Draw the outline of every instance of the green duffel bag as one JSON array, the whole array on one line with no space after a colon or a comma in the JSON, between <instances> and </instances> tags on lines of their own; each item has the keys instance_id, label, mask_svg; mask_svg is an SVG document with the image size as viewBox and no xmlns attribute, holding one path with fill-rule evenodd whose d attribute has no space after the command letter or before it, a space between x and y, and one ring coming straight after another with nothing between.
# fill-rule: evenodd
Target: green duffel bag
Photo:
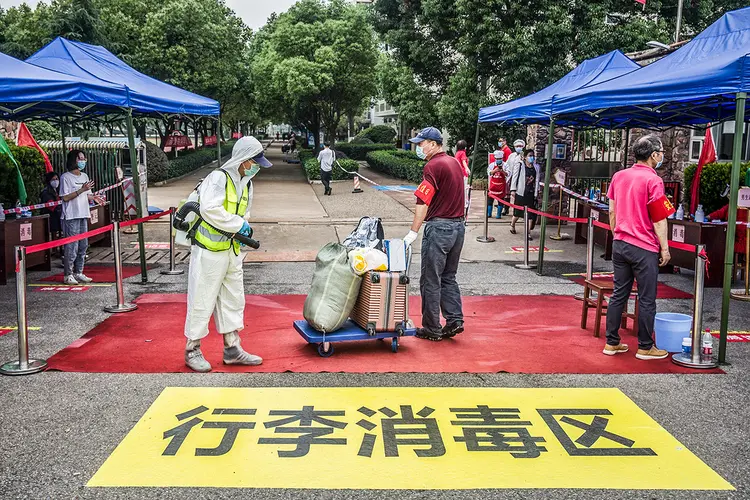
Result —
<instances>
[{"instance_id":1,"label":"green duffel bag","mask_svg":"<svg viewBox=\"0 0 750 500\"><path fill-rule=\"evenodd\" d=\"M305 301L303 313L305 320L316 330L328 333L338 330L348 319L357 299L361 283L361 277L355 274L349 265L347 248L337 243L329 243L320 250L316 258L316 264L310 292Z\"/></svg>"}]
</instances>

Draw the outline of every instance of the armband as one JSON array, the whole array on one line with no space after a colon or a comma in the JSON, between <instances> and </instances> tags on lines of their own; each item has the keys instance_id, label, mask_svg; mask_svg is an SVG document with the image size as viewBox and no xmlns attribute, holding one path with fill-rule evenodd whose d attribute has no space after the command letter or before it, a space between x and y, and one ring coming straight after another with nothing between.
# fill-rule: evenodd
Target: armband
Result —
<instances>
[{"instance_id":1,"label":"armband","mask_svg":"<svg viewBox=\"0 0 750 500\"><path fill-rule=\"evenodd\" d=\"M435 193L435 188L431 183L426 180L424 180L418 187L415 192L416 197L423 201L427 205L429 205Z\"/></svg>"},{"instance_id":2,"label":"armband","mask_svg":"<svg viewBox=\"0 0 750 500\"><path fill-rule=\"evenodd\" d=\"M659 222L665 219L676 212L675 208L665 195L647 205L650 218L654 223Z\"/></svg>"}]
</instances>

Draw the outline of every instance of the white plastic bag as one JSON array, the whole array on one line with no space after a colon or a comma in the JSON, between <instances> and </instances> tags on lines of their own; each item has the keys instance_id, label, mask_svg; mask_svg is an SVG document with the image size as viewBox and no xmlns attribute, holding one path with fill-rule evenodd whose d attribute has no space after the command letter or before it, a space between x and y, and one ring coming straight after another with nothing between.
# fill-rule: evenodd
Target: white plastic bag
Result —
<instances>
[{"instance_id":1,"label":"white plastic bag","mask_svg":"<svg viewBox=\"0 0 750 500\"><path fill-rule=\"evenodd\" d=\"M407 270L407 260L406 247L402 239L391 239L384 241L384 247L387 254L387 259L388 270L392 272L402 272Z\"/></svg>"},{"instance_id":2,"label":"white plastic bag","mask_svg":"<svg viewBox=\"0 0 750 500\"><path fill-rule=\"evenodd\" d=\"M367 249L361 248L352 250L348 254L349 263L353 271L360 276L369 271L388 271L387 257L386 254L376 249Z\"/></svg>"}]
</instances>

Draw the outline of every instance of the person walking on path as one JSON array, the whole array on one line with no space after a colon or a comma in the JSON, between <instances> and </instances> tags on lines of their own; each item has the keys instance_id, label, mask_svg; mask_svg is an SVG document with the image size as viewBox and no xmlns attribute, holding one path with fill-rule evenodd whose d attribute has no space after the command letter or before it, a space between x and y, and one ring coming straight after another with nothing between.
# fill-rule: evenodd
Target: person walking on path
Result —
<instances>
[{"instance_id":1,"label":"person walking on path","mask_svg":"<svg viewBox=\"0 0 750 500\"><path fill-rule=\"evenodd\" d=\"M511 203L520 207L534 208L536 198L538 191L539 174L540 172L534 163L534 149L528 149L517 154L517 157L520 162L513 166L513 173L510 184L511 198ZM516 228L516 224L519 219L523 217L523 208L514 209L510 231L513 234L517 234ZM533 229L536 222L536 215L529 213L529 230ZM532 239L530 233L528 239Z\"/></svg>"},{"instance_id":2,"label":"person walking on path","mask_svg":"<svg viewBox=\"0 0 750 500\"><path fill-rule=\"evenodd\" d=\"M463 139L456 142L456 150L455 158L458 162L462 170L462 173L464 177L464 184L465 210L468 210L469 198L469 180L470 176L469 163L466 151L467 147L467 142Z\"/></svg>"},{"instance_id":3,"label":"person walking on path","mask_svg":"<svg viewBox=\"0 0 750 500\"><path fill-rule=\"evenodd\" d=\"M320 164L320 172L321 180L324 186L324 195L332 195L332 190L330 185L332 178L332 167L335 160L335 153L330 147L330 142L325 142L324 147L320 152L317 158Z\"/></svg>"},{"instance_id":4,"label":"person walking on path","mask_svg":"<svg viewBox=\"0 0 750 500\"><path fill-rule=\"evenodd\" d=\"M66 172L61 175L59 193L63 201L62 206L63 232L65 237L77 236L87 232L90 215L89 202L104 203L102 198L93 194L91 190L95 185L83 171L87 164L86 155L81 150L70 150L66 159ZM64 267L64 285L77 285L81 283L89 283L93 281L83 273L85 256L88 246L88 239L84 238L77 241L64 245L63 263Z\"/></svg>"},{"instance_id":5,"label":"person walking on path","mask_svg":"<svg viewBox=\"0 0 750 500\"><path fill-rule=\"evenodd\" d=\"M462 309L461 294L456 277L465 235L464 214L464 189L463 174L456 160L442 151L443 138L435 127L427 127L409 141L415 144L418 157L428 160L424 168L423 180L415 192L417 205L411 229L403 239L407 247L414 242L422 225L426 222L422 241L420 290L422 299L422 328L417 329L416 336L420 338L435 341L453 337L464 331L464 319ZM440 311L447 322L441 329Z\"/></svg>"},{"instance_id":6,"label":"person walking on path","mask_svg":"<svg viewBox=\"0 0 750 500\"><path fill-rule=\"evenodd\" d=\"M639 139L633 146L636 163L630 168L615 173L608 189L610 224L614 237L612 259L614 270L614 291L608 306L606 320L607 342L603 352L606 356L628 352L628 345L621 343L619 332L623 312L632 291L633 281L637 281L639 303L638 322L638 350L635 357L642 360L662 359L668 356L667 351L656 348L653 339L654 322L656 311L656 296L659 267L667 264L670 259L667 217L676 211L665 195L663 182L655 170L660 168L664 159L663 145L656 135L648 135Z\"/></svg>"},{"instance_id":7,"label":"person walking on path","mask_svg":"<svg viewBox=\"0 0 750 500\"><path fill-rule=\"evenodd\" d=\"M502 151L503 155L503 167L505 178L506 183L510 178L512 173L507 168L507 162L510 157L512 152L509 146L505 137L502 136L498 138L497 146L498 144L498 150ZM502 214L507 215L509 214L509 207L506 205L504 205ZM510 201L510 193L506 191L505 196L502 198L506 201Z\"/></svg>"},{"instance_id":8,"label":"person walking on path","mask_svg":"<svg viewBox=\"0 0 750 500\"><path fill-rule=\"evenodd\" d=\"M40 195L42 203L59 202L60 198L59 190L60 186L59 176L56 172L52 171L46 174L45 179L45 186ZM62 204L51 207L45 207L42 212L49 215L50 234L53 240L60 239L62 232L61 218L62 216Z\"/></svg>"},{"instance_id":9,"label":"person walking on path","mask_svg":"<svg viewBox=\"0 0 750 500\"><path fill-rule=\"evenodd\" d=\"M240 344L239 331L243 329L245 301L242 264L243 260L239 242L223 235L215 229L248 236L253 232L247 221L250 214L253 193L251 180L263 166L267 168L273 166L265 157L261 143L255 137L248 136L238 139L233 148L231 159L221 167L210 173L197 188L201 219L193 237L189 268L187 310L184 333L187 339L185 351L185 363L191 369L198 372L207 372L213 369L200 350L201 340L209 334L208 324L213 314L217 330L224 338L223 364L252 365L261 365L262 358L244 351Z\"/></svg>"}]
</instances>

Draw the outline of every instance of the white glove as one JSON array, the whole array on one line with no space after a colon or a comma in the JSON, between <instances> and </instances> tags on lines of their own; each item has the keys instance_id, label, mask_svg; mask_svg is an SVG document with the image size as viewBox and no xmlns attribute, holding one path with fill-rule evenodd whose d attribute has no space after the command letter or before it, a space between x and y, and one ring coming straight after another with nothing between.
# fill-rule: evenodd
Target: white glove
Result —
<instances>
[{"instance_id":1,"label":"white glove","mask_svg":"<svg viewBox=\"0 0 750 500\"><path fill-rule=\"evenodd\" d=\"M410 230L408 234L403 238L403 240L405 247L409 247L417 238L418 237L418 233L414 231Z\"/></svg>"}]
</instances>

